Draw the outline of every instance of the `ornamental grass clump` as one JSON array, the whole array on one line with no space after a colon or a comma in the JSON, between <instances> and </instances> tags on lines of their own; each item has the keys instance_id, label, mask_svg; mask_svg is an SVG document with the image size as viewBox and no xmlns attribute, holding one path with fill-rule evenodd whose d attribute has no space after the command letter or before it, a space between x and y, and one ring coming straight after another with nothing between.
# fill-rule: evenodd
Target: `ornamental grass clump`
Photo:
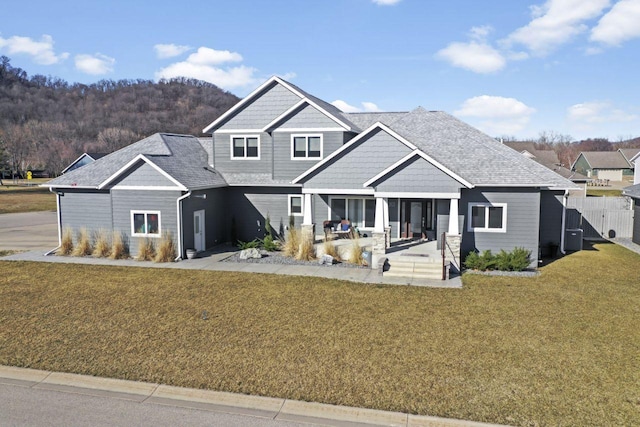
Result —
<instances>
[{"instance_id":1,"label":"ornamental grass clump","mask_svg":"<svg viewBox=\"0 0 640 427\"><path fill-rule=\"evenodd\" d=\"M298 230L294 227L290 227L286 239L281 244L282 252L284 256L292 257L296 257L298 253L300 245L300 235Z\"/></svg>"},{"instance_id":2,"label":"ornamental grass clump","mask_svg":"<svg viewBox=\"0 0 640 427\"><path fill-rule=\"evenodd\" d=\"M68 256L72 254L74 248L73 241L73 233L71 228L65 228L62 236L61 245L58 253L61 255Z\"/></svg>"},{"instance_id":3,"label":"ornamental grass clump","mask_svg":"<svg viewBox=\"0 0 640 427\"><path fill-rule=\"evenodd\" d=\"M105 230L101 229L95 233L95 242L93 252L93 257L108 257L111 252L111 243L107 234Z\"/></svg>"},{"instance_id":4,"label":"ornamental grass clump","mask_svg":"<svg viewBox=\"0 0 640 427\"><path fill-rule=\"evenodd\" d=\"M138 254L135 260L142 261L152 261L156 255L155 246L153 242L150 238L146 237L141 239L140 239L138 247Z\"/></svg>"},{"instance_id":5,"label":"ornamental grass clump","mask_svg":"<svg viewBox=\"0 0 640 427\"><path fill-rule=\"evenodd\" d=\"M323 247L324 254L327 255L332 256L334 260L339 261L341 260L341 258L334 242L330 240L325 240Z\"/></svg>"},{"instance_id":6,"label":"ornamental grass clump","mask_svg":"<svg viewBox=\"0 0 640 427\"><path fill-rule=\"evenodd\" d=\"M302 237L299 245L299 249L295 258L299 260L308 261L314 260L316 258L316 254L313 239L309 236Z\"/></svg>"},{"instance_id":7,"label":"ornamental grass clump","mask_svg":"<svg viewBox=\"0 0 640 427\"><path fill-rule=\"evenodd\" d=\"M363 254L363 249L360 245L359 240L357 237L352 240L348 262L353 264L360 265L366 265L366 263Z\"/></svg>"},{"instance_id":8,"label":"ornamental grass clump","mask_svg":"<svg viewBox=\"0 0 640 427\"><path fill-rule=\"evenodd\" d=\"M86 228L81 228L78 233L77 238L77 243L74 250L72 254L75 256L87 256L92 254L93 250L89 233Z\"/></svg>"},{"instance_id":9,"label":"ornamental grass clump","mask_svg":"<svg viewBox=\"0 0 640 427\"><path fill-rule=\"evenodd\" d=\"M129 257L129 249L125 241L121 232L115 231L114 230L112 238L111 252L109 256L110 259L125 259Z\"/></svg>"},{"instance_id":10,"label":"ornamental grass clump","mask_svg":"<svg viewBox=\"0 0 640 427\"><path fill-rule=\"evenodd\" d=\"M157 251L154 261L159 263L170 262L174 261L176 257L176 248L174 243L170 232L163 232Z\"/></svg>"}]
</instances>

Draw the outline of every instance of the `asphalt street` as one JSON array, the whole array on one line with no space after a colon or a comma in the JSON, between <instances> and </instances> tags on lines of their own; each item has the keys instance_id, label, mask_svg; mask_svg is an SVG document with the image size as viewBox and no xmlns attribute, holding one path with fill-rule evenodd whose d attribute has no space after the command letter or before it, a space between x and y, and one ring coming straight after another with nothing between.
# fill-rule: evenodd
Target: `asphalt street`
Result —
<instances>
[{"instance_id":1,"label":"asphalt street","mask_svg":"<svg viewBox=\"0 0 640 427\"><path fill-rule=\"evenodd\" d=\"M13 385L0 384L0 427L19 426L41 427L48 426L84 426L101 427L124 426L224 426L289 427L309 425L265 418L225 413L140 402L116 398L91 396L51 390L45 390Z\"/></svg>"},{"instance_id":2,"label":"asphalt street","mask_svg":"<svg viewBox=\"0 0 640 427\"><path fill-rule=\"evenodd\" d=\"M58 246L57 212L51 211L46 211L44 212L35 212L8 214L4 214L0 215L0 250L39 250L48 251Z\"/></svg>"}]
</instances>

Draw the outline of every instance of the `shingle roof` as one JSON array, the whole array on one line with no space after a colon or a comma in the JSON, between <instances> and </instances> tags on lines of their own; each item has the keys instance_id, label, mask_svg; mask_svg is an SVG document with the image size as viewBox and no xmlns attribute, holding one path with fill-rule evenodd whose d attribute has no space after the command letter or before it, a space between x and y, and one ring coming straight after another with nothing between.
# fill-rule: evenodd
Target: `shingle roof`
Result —
<instances>
[{"instance_id":1,"label":"shingle roof","mask_svg":"<svg viewBox=\"0 0 640 427\"><path fill-rule=\"evenodd\" d=\"M409 113L407 112L363 112L361 113L342 113L347 117L362 130L366 129L377 122L380 122L390 127L394 121Z\"/></svg>"},{"instance_id":2,"label":"shingle roof","mask_svg":"<svg viewBox=\"0 0 640 427\"><path fill-rule=\"evenodd\" d=\"M96 188L119 171L138 156L143 155L165 172L186 187L190 189L202 188L227 185L220 174L207 167L207 154L197 138L187 135L181 135L157 133L103 157L90 164L47 182L44 186L55 187L75 187Z\"/></svg>"},{"instance_id":3,"label":"shingle roof","mask_svg":"<svg viewBox=\"0 0 640 427\"><path fill-rule=\"evenodd\" d=\"M586 151L581 153L593 169L626 169L631 167L629 163L619 151Z\"/></svg>"},{"instance_id":4,"label":"shingle roof","mask_svg":"<svg viewBox=\"0 0 640 427\"><path fill-rule=\"evenodd\" d=\"M394 121L390 127L430 156L471 183L478 186L533 186L565 188L577 188L574 184L540 164L529 159L469 125L444 112L428 111L420 107Z\"/></svg>"},{"instance_id":5,"label":"shingle roof","mask_svg":"<svg viewBox=\"0 0 640 427\"><path fill-rule=\"evenodd\" d=\"M623 195L631 197L638 199L640 199L640 184L636 184L625 188L623 190Z\"/></svg>"},{"instance_id":6,"label":"shingle roof","mask_svg":"<svg viewBox=\"0 0 640 427\"><path fill-rule=\"evenodd\" d=\"M640 153L640 148L628 148L624 149L618 149L629 163L634 157Z\"/></svg>"}]
</instances>

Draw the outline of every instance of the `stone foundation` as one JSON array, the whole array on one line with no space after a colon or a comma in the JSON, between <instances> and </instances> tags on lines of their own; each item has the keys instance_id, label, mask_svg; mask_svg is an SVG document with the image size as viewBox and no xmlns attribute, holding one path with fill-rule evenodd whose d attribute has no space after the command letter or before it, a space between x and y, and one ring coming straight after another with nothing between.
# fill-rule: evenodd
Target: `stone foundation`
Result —
<instances>
[{"instance_id":1,"label":"stone foundation","mask_svg":"<svg viewBox=\"0 0 640 427\"><path fill-rule=\"evenodd\" d=\"M451 267L459 272L461 271L460 249L461 245L461 235L454 235L446 234L445 260L451 263Z\"/></svg>"}]
</instances>

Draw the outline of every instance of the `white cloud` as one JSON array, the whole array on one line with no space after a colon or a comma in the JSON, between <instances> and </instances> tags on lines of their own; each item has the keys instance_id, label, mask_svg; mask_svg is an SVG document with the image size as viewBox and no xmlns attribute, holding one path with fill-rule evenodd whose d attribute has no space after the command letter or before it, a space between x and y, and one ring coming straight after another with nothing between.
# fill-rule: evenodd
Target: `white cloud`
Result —
<instances>
[{"instance_id":1,"label":"white cloud","mask_svg":"<svg viewBox=\"0 0 640 427\"><path fill-rule=\"evenodd\" d=\"M75 65L78 70L91 75L99 75L106 74L113 71L113 67L116 62L114 58L109 57L100 53L93 54L95 55L83 54L75 55Z\"/></svg>"},{"instance_id":2,"label":"white cloud","mask_svg":"<svg viewBox=\"0 0 640 427\"><path fill-rule=\"evenodd\" d=\"M473 118L478 119L477 126L486 133L495 135L506 134L513 134L522 130L528 123L532 114L537 110L514 98L509 98L497 96L482 95L465 100L460 109L454 112L456 116Z\"/></svg>"},{"instance_id":3,"label":"white cloud","mask_svg":"<svg viewBox=\"0 0 640 427\"><path fill-rule=\"evenodd\" d=\"M212 83L226 90L244 87L256 84L256 78L254 75L257 69L243 65L232 67L228 67L224 66L225 63L234 62L240 62L243 60L242 56L238 53L225 50L217 50L206 47L200 47L196 52L189 55L185 61L174 63L166 67L161 69L155 73L156 79L170 79L176 77L184 77L198 79Z\"/></svg>"},{"instance_id":4,"label":"white cloud","mask_svg":"<svg viewBox=\"0 0 640 427\"><path fill-rule=\"evenodd\" d=\"M490 25L486 25L484 26L480 26L472 27L469 33L470 37L475 40L484 42L489 34L493 31L493 27L489 26Z\"/></svg>"},{"instance_id":5,"label":"white cloud","mask_svg":"<svg viewBox=\"0 0 640 427\"><path fill-rule=\"evenodd\" d=\"M380 108L375 104L371 102L361 102L362 108L357 107L353 106L342 100L336 100L330 103L335 106L345 113L366 112L381 112Z\"/></svg>"},{"instance_id":6,"label":"white cloud","mask_svg":"<svg viewBox=\"0 0 640 427\"><path fill-rule=\"evenodd\" d=\"M544 56L559 46L569 41L577 35L586 31L587 27L584 22L597 17L601 15L604 9L610 5L610 0L548 0L544 4L531 7L532 20L527 25L517 29L501 42L507 47L517 43L523 45L536 55Z\"/></svg>"},{"instance_id":7,"label":"white cloud","mask_svg":"<svg viewBox=\"0 0 640 427\"><path fill-rule=\"evenodd\" d=\"M463 68L478 73L491 73L501 70L506 64L506 60L503 55L491 46L483 42L472 41L468 43L455 42L450 44L445 48L436 53L436 57L444 60L456 67Z\"/></svg>"},{"instance_id":8,"label":"white cloud","mask_svg":"<svg viewBox=\"0 0 640 427\"><path fill-rule=\"evenodd\" d=\"M36 41L28 37L16 36L5 38L0 37L0 50L5 50L9 55L24 54L32 56L34 61L39 64L46 65L50 65L58 63L68 58L70 53L55 54L53 46L54 42L51 36L46 34L41 37L40 41Z\"/></svg>"},{"instance_id":9,"label":"white cloud","mask_svg":"<svg viewBox=\"0 0 640 427\"><path fill-rule=\"evenodd\" d=\"M153 46L158 58L162 59L167 58L178 56L192 49L190 46L183 45L169 44L157 44Z\"/></svg>"},{"instance_id":10,"label":"white cloud","mask_svg":"<svg viewBox=\"0 0 640 427\"><path fill-rule=\"evenodd\" d=\"M623 42L640 36L640 0L620 0L614 5L610 11L601 18L596 27L592 28L590 39L593 41L609 45L619 45Z\"/></svg>"},{"instance_id":11,"label":"white cloud","mask_svg":"<svg viewBox=\"0 0 640 427\"><path fill-rule=\"evenodd\" d=\"M624 110L614 107L610 102L602 101L592 101L577 104L570 106L567 110L567 117L569 121L580 124L593 124L613 122L621 123L634 121L640 119L638 115L625 112Z\"/></svg>"},{"instance_id":12,"label":"white cloud","mask_svg":"<svg viewBox=\"0 0 640 427\"><path fill-rule=\"evenodd\" d=\"M402 0L372 0L373 2L374 3L380 5L394 5L400 2Z\"/></svg>"}]
</instances>

